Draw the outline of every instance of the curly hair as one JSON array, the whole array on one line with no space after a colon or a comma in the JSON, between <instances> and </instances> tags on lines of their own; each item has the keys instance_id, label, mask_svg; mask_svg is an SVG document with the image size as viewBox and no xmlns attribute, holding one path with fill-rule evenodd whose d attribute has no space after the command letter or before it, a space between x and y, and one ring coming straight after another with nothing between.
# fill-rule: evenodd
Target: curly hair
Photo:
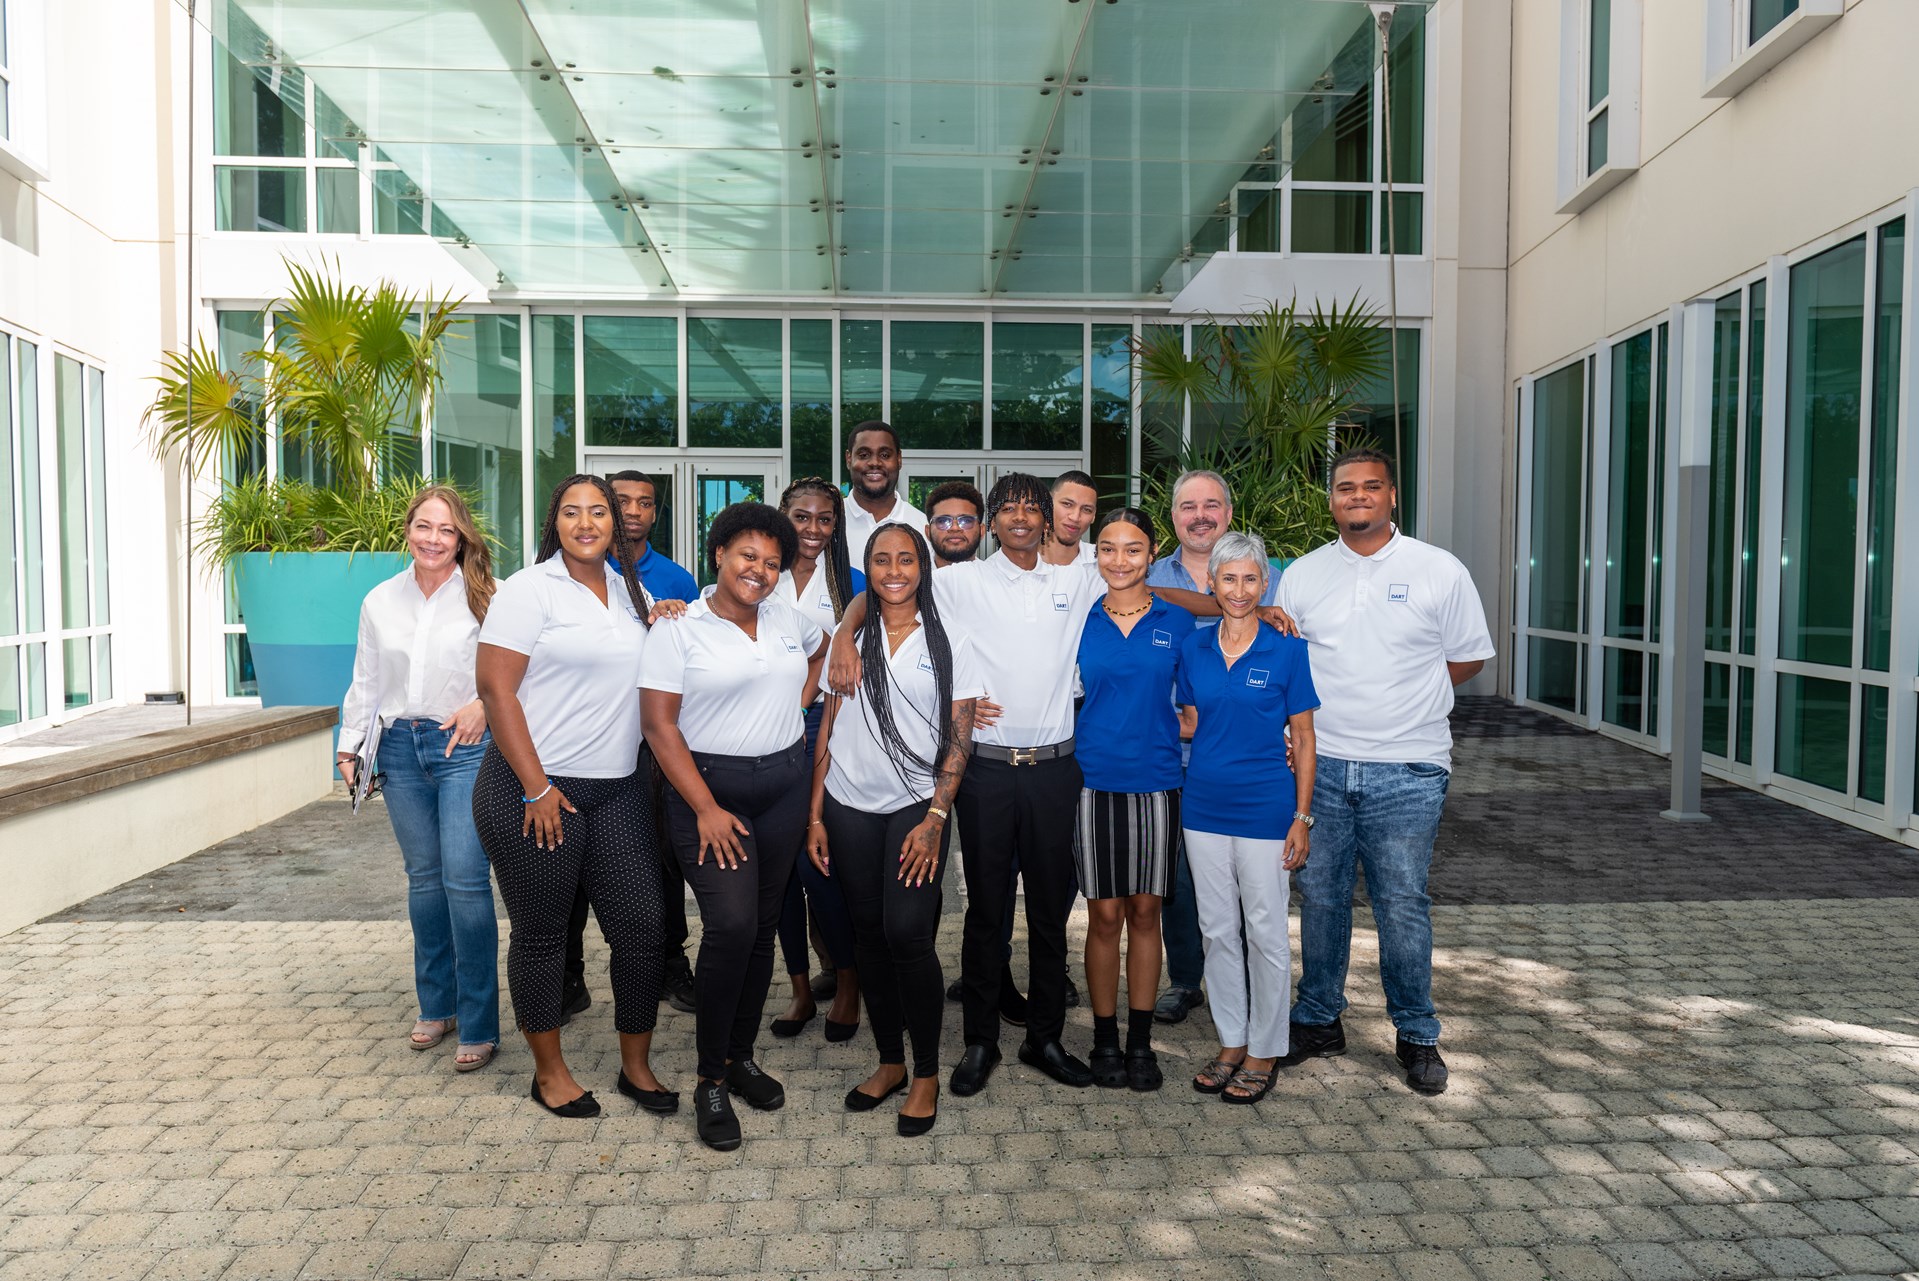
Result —
<instances>
[{"instance_id":1,"label":"curly hair","mask_svg":"<svg viewBox=\"0 0 1919 1281\"><path fill-rule=\"evenodd\" d=\"M853 595L849 547L845 530L846 520L844 498L836 485L820 476L807 476L794 481L781 495L779 509L784 514L788 511L793 500L803 494L815 493L827 496L831 500L834 517L834 527L826 548L825 576L830 600L836 622L841 619Z\"/></svg>"},{"instance_id":2,"label":"curly hair","mask_svg":"<svg viewBox=\"0 0 1919 1281\"><path fill-rule=\"evenodd\" d=\"M1052 524L1052 503L1050 487L1037 476L1021 472L1008 472L1001 475L992 487L987 497L986 521L991 526L1001 508L1012 502L1030 502L1039 509L1042 519L1042 535L1050 536Z\"/></svg>"},{"instance_id":3,"label":"curly hair","mask_svg":"<svg viewBox=\"0 0 1919 1281\"><path fill-rule=\"evenodd\" d=\"M542 526L536 563L545 562L560 551L557 521L563 497L568 490L579 485L590 485L599 492L612 516L612 545L610 552L617 561L631 601L643 624L646 626L651 604L637 577L636 558L625 534L623 521L618 517L618 504L609 482L601 475L581 473L567 477L554 488Z\"/></svg>"},{"instance_id":4,"label":"curly hair","mask_svg":"<svg viewBox=\"0 0 1919 1281\"><path fill-rule=\"evenodd\" d=\"M935 507L946 501L955 500L965 501L974 507L976 513L984 517L986 506L984 499L976 487L964 480L949 480L937 485L926 495L924 510L930 515Z\"/></svg>"},{"instance_id":5,"label":"curly hair","mask_svg":"<svg viewBox=\"0 0 1919 1281\"><path fill-rule=\"evenodd\" d=\"M783 512L762 502L748 500L730 505L715 516L708 530L704 549L709 563L717 569L719 552L743 534L758 533L773 539L779 547L782 568L791 564L797 554L798 542L796 530Z\"/></svg>"}]
</instances>

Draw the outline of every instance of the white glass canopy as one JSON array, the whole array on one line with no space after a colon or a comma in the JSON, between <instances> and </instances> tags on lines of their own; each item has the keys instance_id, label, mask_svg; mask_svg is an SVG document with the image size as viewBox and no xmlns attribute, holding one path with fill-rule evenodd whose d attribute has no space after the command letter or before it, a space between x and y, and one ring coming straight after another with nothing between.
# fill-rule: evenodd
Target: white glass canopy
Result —
<instances>
[{"instance_id":1,"label":"white glass canopy","mask_svg":"<svg viewBox=\"0 0 1919 1281\"><path fill-rule=\"evenodd\" d=\"M263 75L303 71L345 118L321 122L333 144L371 143L418 187L505 289L527 295L708 298L861 296L1124 298L1175 292L1193 258L1219 246L1224 203L1239 180L1277 177L1274 146L1301 103L1351 95L1372 72L1348 48L1374 17L1359 0L217 0L213 34Z\"/></svg>"}]
</instances>

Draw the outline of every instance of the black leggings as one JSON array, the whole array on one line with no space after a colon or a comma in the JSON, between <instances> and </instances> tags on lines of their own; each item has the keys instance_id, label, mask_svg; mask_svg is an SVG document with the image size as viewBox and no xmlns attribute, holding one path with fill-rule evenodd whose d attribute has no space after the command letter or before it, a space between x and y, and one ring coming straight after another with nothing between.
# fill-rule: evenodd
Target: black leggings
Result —
<instances>
[{"instance_id":1,"label":"black leggings","mask_svg":"<svg viewBox=\"0 0 1919 1281\"><path fill-rule=\"evenodd\" d=\"M807 920L809 907L814 923L818 926L827 964L834 968L855 966L852 924L839 886L832 878L821 875L802 851L797 860L786 894L777 936L788 976L802 976L810 971ZM822 715L823 703L816 703L806 713L806 765L810 777ZM802 831L802 846L807 835Z\"/></svg>"},{"instance_id":2,"label":"black leggings","mask_svg":"<svg viewBox=\"0 0 1919 1281\"><path fill-rule=\"evenodd\" d=\"M568 922L577 891L583 883L611 954L610 973L618 1032L640 1035L654 1030L662 983L660 874L649 797L637 774L619 778L554 777L552 783L579 812L561 811L563 839L556 849L542 850L522 830L525 808L519 780L496 747L488 749L474 785L473 816L511 922L506 971L517 1023L524 1033L544 1033L560 1027Z\"/></svg>"},{"instance_id":3,"label":"black leggings","mask_svg":"<svg viewBox=\"0 0 1919 1281\"><path fill-rule=\"evenodd\" d=\"M669 829L686 883L693 889L702 920L702 935L695 963L697 1073L707 1080L723 1079L727 1062L751 1058L772 975L775 932L807 819L808 785L802 739L781 753L755 758L691 753L716 803L746 825L749 834L738 837L747 859L730 870L710 856L701 864L696 816L676 790L668 791Z\"/></svg>"},{"instance_id":4,"label":"black leggings","mask_svg":"<svg viewBox=\"0 0 1919 1281\"><path fill-rule=\"evenodd\" d=\"M838 881L853 922L856 963L881 1064L905 1063L902 1025L912 1035L914 1077L937 1077L944 1006L942 969L936 950L949 829L942 828L939 861L930 882L909 888L899 877L901 848L908 833L926 817L929 801L921 801L888 814L871 813L839 803L829 792L823 809L833 878Z\"/></svg>"}]
</instances>

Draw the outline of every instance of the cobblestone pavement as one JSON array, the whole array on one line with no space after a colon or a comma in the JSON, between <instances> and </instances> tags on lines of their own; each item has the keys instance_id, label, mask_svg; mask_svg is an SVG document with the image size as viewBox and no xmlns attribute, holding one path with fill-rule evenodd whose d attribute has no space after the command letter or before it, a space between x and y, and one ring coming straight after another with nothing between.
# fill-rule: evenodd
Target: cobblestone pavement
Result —
<instances>
[{"instance_id":1,"label":"cobblestone pavement","mask_svg":"<svg viewBox=\"0 0 1919 1281\"><path fill-rule=\"evenodd\" d=\"M743 1116L748 1142L732 1155L703 1150L684 1115L662 1121L634 1111L611 1089L618 1055L604 998L566 1033L574 1068L608 1107L593 1123L550 1119L525 1099L529 1058L513 1043L487 1072L455 1077L450 1052L411 1053L410 949L396 858L375 815L352 824L332 801L0 940L0 1278L872 1276L983 1278L1478 1278L1482 1281L1919 1275L1919 882L1912 853L1740 792L1709 790L1714 826L1677 830L1658 821L1660 762L1592 736L1525 732L1525 717L1478 708L1494 732L1463 736L1436 907L1437 992L1454 1086L1435 1100L1410 1094L1396 1077L1365 914L1355 945L1349 1055L1290 1072L1260 1106L1233 1110L1186 1090L1182 1078L1214 1049L1204 1011L1158 1039L1170 1086L1159 1095L1066 1090L1011 1062L977 1099L947 1099L930 1139L897 1138L889 1110L853 1117L838 1098L870 1066L871 1040L762 1042L762 1062L788 1085L784 1111ZM692 1020L663 1007L654 1061L669 1082L690 1083ZM1085 1048L1091 1021L1083 1008L1069 1018L1068 1042Z\"/></svg>"}]
</instances>

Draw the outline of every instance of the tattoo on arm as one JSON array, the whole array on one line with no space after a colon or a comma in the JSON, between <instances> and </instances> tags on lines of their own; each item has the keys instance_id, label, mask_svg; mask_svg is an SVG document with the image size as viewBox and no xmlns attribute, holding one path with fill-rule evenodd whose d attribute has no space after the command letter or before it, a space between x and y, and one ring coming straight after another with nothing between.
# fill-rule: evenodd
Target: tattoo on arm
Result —
<instances>
[{"instance_id":1,"label":"tattoo on arm","mask_svg":"<svg viewBox=\"0 0 1919 1281\"><path fill-rule=\"evenodd\" d=\"M969 698L956 708L953 717L953 739L948 747L937 779L932 805L951 812L953 801L970 755L970 745L975 719L975 702Z\"/></svg>"}]
</instances>

